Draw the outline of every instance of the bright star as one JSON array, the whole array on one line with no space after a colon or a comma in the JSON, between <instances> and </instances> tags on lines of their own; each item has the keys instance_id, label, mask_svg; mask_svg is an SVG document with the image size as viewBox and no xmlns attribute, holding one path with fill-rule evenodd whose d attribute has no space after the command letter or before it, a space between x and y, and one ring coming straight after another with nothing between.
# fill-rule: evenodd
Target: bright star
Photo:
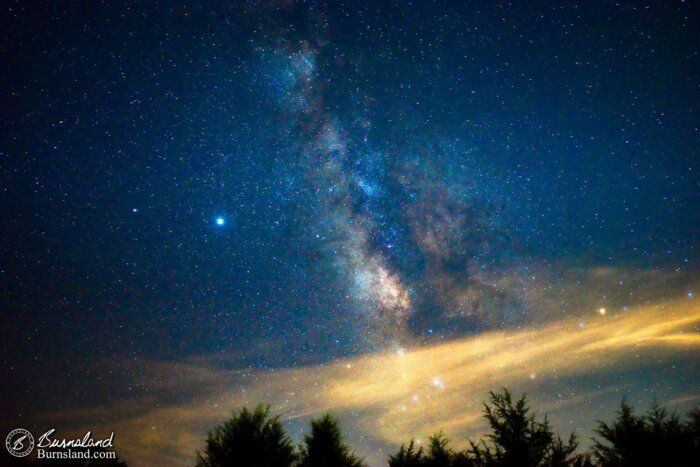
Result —
<instances>
[{"instance_id":1,"label":"bright star","mask_svg":"<svg viewBox=\"0 0 700 467\"><path fill-rule=\"evenodd\" d=\"M437 378L433 378L432 383L433 386L440 389L444 389L444 384L441 379L436 377Z\"/></svg>"},{"instance_id":2,"label":"bright star","mask_svg":"<svg viewBox=\"0 0 700 467\"><path fill-rule=\"evenodd\" d=\"M219 226L223 226L225 223L225 219L222 217L217 217L216 220L216 224Z\"/></svg>"}]
</instances>

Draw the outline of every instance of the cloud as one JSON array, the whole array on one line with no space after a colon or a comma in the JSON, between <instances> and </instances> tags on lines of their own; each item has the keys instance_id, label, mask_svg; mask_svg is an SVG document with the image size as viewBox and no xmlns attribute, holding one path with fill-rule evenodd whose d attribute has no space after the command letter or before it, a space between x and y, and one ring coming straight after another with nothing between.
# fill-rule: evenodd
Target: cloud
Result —
<instances>
[{"instance_id":1,"label":"cloud","mask_svg":"<svg viewBox=\"0 0 700 467\"><path fill-rule=\"evenodd\" d=\"M700 348L700 303L683 295L677 298L628 308L610 308L606 316L589 309L569 318L523 329L490 332L438 344L396 349L315 365L269 371L222 368L219 358L209 357L178 363L148 363L149 372L129 372L147 375L134 382L140 389L137 396L98 408L91 407L44 414L47 426L78 433L86 429L115 431L118 451L135 465L190 464L196 448L201 447L207 429L223 421L234 407L267 401L282 413L293 435L299 439L309 417L329 410L339 415L350 442L376 466L385 462L387 451L414 437L421 439L442 428L458 440L481 433L485 427L480 412L488 391L506 386L517 392L528 392L536 408L550 411L556 427L562 431L591 426L594 418L611 412L625 392L638 395L659 392L655 379L679 362L678 371L684 371L682 377L675 373L673 386L667 381L661 395L687 405L695 402L700 378L696 371ZM639 391L629 388L633 374ZM184 390L188 398L178 401L176 396ZM595 403L595 415L589 413Z\"/></svg>"}]
</instances>

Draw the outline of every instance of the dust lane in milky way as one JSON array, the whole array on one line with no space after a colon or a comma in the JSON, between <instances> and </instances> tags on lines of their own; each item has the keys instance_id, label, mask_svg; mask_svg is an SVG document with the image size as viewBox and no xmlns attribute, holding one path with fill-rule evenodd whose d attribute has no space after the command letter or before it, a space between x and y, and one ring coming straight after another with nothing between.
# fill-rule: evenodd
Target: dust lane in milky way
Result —
<instances>
[{"instance_id":1,"label":"dust lane in milky way","mask_svg":"<svg viewBox=\"0 0 700 467\"><path fill-rule=\"evenodd\" d=\"M297 439L311 416L327 409L338 413L353 446L377 466L398 443L443 428L459 440L483 429L479 402L502 385L529 393L535 407L551 411L558 430L576 430L587 440L594 420L608 415L624 395L642 404L655 397L683 410L697 404L700 180L696 3L687 2L536 5L489 2L353 2L175 2L132 5L114 1L89 7L55 2L40 7L20 1L0 9L0 53L6 73L0 80L0 375L0 429L116 431L118 453L136 464L188 463L209 429L241 404L273 403Z\"/></svg>"}]
</instances>

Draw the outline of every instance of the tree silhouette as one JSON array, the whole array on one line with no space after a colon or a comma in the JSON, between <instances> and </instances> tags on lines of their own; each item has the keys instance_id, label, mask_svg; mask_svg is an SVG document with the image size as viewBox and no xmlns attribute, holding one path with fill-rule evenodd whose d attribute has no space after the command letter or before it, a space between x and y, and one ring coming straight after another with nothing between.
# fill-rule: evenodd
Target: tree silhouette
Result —
<instances>
[{"instance_id":1,"label":"tree silhouette","mask_svg":"<svg viewBox=\"0 0 700 467\"><path fill-rule=\"evenodd\" d=\"M633 408L623 399L616 419L610 424L600 421L595 431L603 440L594 439L593 452L601 467L624 467L653 465L681 467L698 465L700 413L697 409L689 414L689 419L685 424L675 412L669 413L654 400L646 414L639 416L635 414Z\"/></svg>"},{"instance_id":2,"label":"tree silhouette","mask_svg":"<svg viewBox=\"0 0 700 467\"><path fill-rule=\"evenodd\" d=\"M690 443L690 449L692 457L696 459L700 459L700 408L697 408L688 414L689 419L686 425L689 433Z\"/></svg>"},{"instance_id":3,"label":"tree silhouette","mask_svg":"<svg viewBox=\"0 0 700 467\"><path fill-rule=\"evenodd\" d=\"M426 460L422 446L421 448L416 449L414 440L411 440L408 446L402 444L397 454L389 456L389 467L424 467Z\"/></svg>"},{"instance_id":4,"label":"tree silhouette","mask_svg":"<svg viewBox=\"0 0 700 467\"><path fill-rule=\"evenodd\" d=\"M231 418L220 426L209 432L206 441L206 445L203 453L197 453L197 467L221 467L225 466L248 467L288 467L294 464L296 456L292 442L285 433L278 415L270 417L270 407L260 404L252 412L245 408L234 412Z\"/></svg>"},{"instance_id":5,"label":"tree silhouette","mask_svg":"<svg viewBox=\"0 0 700 467\"><path fill-rule=\"evenodd\" d=\"M576 452L578 447L578 442L575 435L572 432L567 443L564 443L560 436L556 436L550 446L542 465L549 467L592 467L593 465L588 454L579 454Z\"/></svg>"},{"instance_id":6,"label":"tree silhouette","mask_svg":"<svg viewBox=\"0 0 700 467\"><path fill-rule=\"evenodd\" d=\"M525 396L514 402L511 393L505 388L501 395L490 391L490 404L484 404L484 415L490 425L491 433L486 436L488 442L483 439L480 443L470 442L470 447L464 451L454 451L448 447L449 440L444 434L439 433L431 437L427 455L422 448L416 450L413 440L408 446L402 445L398 453L389 458L389 467L587 467L591 465L588 456L576 453L578 444L573 433L566 442L554 434L546 416L541 421L531 414Z\"/></svg>"},{"instance_id":7,"label":"tree silhouette","mask_svg":"<svg viewBox=\"0 0 700 467\"><path fill-rule=\"evenodd\" d=\"M647 412L639 417L624 399L616 417L610 424L600 421L595 432L601 439L595 439L591 452L597 463L591 462L591 454L577 453L578 443L573 433L566 441L554 433L546 415L540 418L532 414L525 395L515 401L508 389L500 393L490 392L489 402L484 404L484 414L491 431L479 442L470 441L466 450L453 450L448 439L442 431L430 437L426 447L418 447L413 439L388 458L389 467L593 467L641 467L652 466L685 467L696 466L700 457L700 408L693 410L684 422L675 412L671 413L654 401ZM278 416L270 416L270 406L260 405L253 412L245 408L233 412L232 418L208 433L204 453L197 452L197 467L231 466L239 467L365 467L364 461L355 455L344 441L336 419L330 413L311 421L311 432L306 435L297 455L291 440L286 435ZM0 457L1 465L50 465L36 461L4 459ZM79 463L70 465L106 465L125 466L118 460L110 463Z\"/></svg>"},{"instance_id":8,"label":"tree silhouette","mask_svg":"<svg viewBox=\"0 0 700 467\"><path fill-rule=\"evenodd\" d=\"M451 467L451 463L454 453L448 446L449 440L442 432L438 432L435 436L430 437L428 455L426 465L432 467Z\"/></svg>"},{"instance_id":9,"label":"tree silhouette","mask_svg":"<svg viewBox=\"0 0 700 467\"><path fill-rule=\"evenodd\" d=\"M448 445L450 441L441 431L429 438L429 444L428 453L425 459L425 467L473 467L477 466L473 457L468 451L461 452L452 450Z\"/></svg>"},{"instance_id":10,"label":"tree silhouette","mask_svg":"<svg viewBox=\"0 0 700 467\"><path fill-rule=\"evenodd\" d=\"M484 414L493 432L486 437L491 441L490 445L483 441L479 444L471 443L471 453L478 465L506 467L559 467L570 466L574 467L591 465L587 457L576 453L578 445L573 432L567 442L554 435L546 414L541 421L531 414L525 395L514 402L509 391L505 388L502 394L490 392L491 405L484 403Z\"/></svg>"},{"instance_id":11,"label":"tree silhouette","mask_svg":"<svg viewBox=\"0 0 700 467\"><path fill-rule=\"evenodd\" d=\"M415 443L412 439L408 446L402 445L398 453L389 457L389 467L475 467L479 465L467 451L463 452L455 451L448 446L450 440L441 432L429 437L429 446L426 454L422 447L416 449Z\"/></svg>"},{"instance_id":12,"label":"tree silhouette","mask_svg":"<svg viewBox=\"0 0 700 467\"><path fill-rule=\"evenodd\" d=\"M311 421L311 433L305 436L304 445L301 449L301 460L299 464L300 467L364 467L363 461L352 453L350 449L344 442L336 419L329 414L325 414L320 418Z\"/></svg>"}]
</instances>

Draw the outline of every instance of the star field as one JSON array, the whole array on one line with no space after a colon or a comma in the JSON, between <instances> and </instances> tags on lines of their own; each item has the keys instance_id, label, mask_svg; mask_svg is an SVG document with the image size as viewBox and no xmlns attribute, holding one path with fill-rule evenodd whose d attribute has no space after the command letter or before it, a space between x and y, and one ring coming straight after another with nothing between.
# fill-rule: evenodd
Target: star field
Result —
<instances>
[{"instance_id":1,"label":"star field","mask_svg":"<svg viewBox=\"0 0 700 467\"><path fill-rule=\"evenodd\" d=\"M177 446L137 444L123 456L131 463L187 463L208 428L237 405L273 401L297 437L309 416L329 408L338 412L358 450L376 465L405 438L424 437L442 427L458 436L479 431L475 415L487 391L507 384L543 403L563 429L589 429L594 418L627 394L643 402L657 396L685 407L698 403L698 330L700 171L698 7L692 2L525 3L232 1L228 2L96 2L88 4L10 2L2 6L0 102L0 375L5 386L0 412L4 428L42 427L51 420L66 430L83 428L142 433L138 420L171 420L171 431L158 436L181 440Z\"/></svg>"}]
</instances>

